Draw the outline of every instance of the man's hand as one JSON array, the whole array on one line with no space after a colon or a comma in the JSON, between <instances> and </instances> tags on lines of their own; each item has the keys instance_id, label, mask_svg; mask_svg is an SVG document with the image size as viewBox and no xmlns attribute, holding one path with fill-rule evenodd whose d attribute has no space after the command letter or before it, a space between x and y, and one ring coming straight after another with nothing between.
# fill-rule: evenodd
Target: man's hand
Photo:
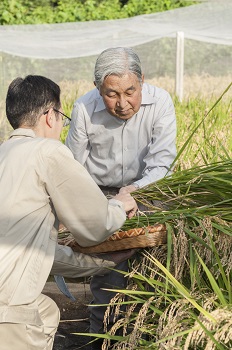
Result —
<instances>
[{"instance_id":1,"label":"man's hand","mask_svg":"<svg viewBox=\"0 0 232 350\"><path fill-rule=\"evenodd\" d=\"M123 193L122 194L126 193L130 193L137 190L139 188L137 188L133 185L127 185L129 186L122 187L120 188L119 193Z\"/></svg>"},{"instance_id":2,"label":"man's hand","mask_svg":"<svg viewBox=\"0 0 232 350\"><path fill-rule=\"evenodd\" d=\"M123 193L118 192L120 193L118 194L114 197L113 198L122 202L125 210L127 214L128 218L129 218L133 217L136 213L138 209L138 207L135 201L132 196L128 193L127 192Z\"/></svg>"}]
</instances>

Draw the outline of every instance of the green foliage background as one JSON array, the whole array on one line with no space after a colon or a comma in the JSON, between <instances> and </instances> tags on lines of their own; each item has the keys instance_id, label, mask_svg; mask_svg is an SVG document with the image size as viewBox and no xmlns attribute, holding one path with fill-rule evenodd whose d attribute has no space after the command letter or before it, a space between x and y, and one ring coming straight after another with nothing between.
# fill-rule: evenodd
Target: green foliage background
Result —
<instances>
[{"instance_id":1,"label":"green foliage background","mask_svg":"<svg viewBox=\"0 0 232 350\"><path fill-rule=\"evenodd\" d=\"M1 0L0 5L0 25L25 24L58 23L97 20L104 20L130 17L138 15L164 11L193 4L197 1L185 0L102 0L22 0Z\"/></svg>"}]
</instances>

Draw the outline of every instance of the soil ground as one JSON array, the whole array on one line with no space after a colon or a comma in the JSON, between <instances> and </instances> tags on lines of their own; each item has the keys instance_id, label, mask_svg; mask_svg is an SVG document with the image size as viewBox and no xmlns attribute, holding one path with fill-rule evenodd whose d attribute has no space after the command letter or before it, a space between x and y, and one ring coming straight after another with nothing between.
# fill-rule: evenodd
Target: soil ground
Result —
<instances>
[{"instance_id":1,"label":"soil ground","mask_svg":"<svg viewBox=\"0 0 232 350\"><path fill-rule=\"evenodd\" d=\"M76 332L87 333L89 332L89 314L87 309L87 305L91 302L92 296L89 288L89 284L77 283L66 283L70 291L76 299L76 301L72 301L60 292L55 282L47 282L42 293L47 295L53 299L59 307L61 314L60 322L57 333L55 338L53 350L78 350L76 349L90 350L88 343L90 341L90 337L86 336L80 336L72 334Z\"/></svg>"}]
</instances>

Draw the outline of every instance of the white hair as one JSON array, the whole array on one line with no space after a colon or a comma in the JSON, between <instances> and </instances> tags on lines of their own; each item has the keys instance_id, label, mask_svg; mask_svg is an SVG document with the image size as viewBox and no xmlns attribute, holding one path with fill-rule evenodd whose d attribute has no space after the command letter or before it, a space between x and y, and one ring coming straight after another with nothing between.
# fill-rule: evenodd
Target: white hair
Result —
<instances>
[{"instance_id":1,"label":"white hair","mask_svg":"<svg viewBox=\"0 0 232 350\"><path fill-rule=\"evenodd\" d=\"M117 47L115 48L110 48L103 51L98 57L96 61L94 73L95 83L96 87L99 89L103 82L106 77L110 75L114 75L121 76L128 73L132 73L136 75L142 84L142 76L141 63L139 57L131 48Z\"/></svg>"}]
</instances>

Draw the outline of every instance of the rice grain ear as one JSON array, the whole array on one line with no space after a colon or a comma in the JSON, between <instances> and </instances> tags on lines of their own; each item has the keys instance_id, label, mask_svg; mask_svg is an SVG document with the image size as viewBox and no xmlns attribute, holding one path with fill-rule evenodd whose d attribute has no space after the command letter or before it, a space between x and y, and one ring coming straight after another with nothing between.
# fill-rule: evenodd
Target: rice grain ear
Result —
<instances>
[{"instance_id":1,"label":"rice grain ear","mask_svg":"<svg viewBox=\"0 0 232 350\"><path fill-rule=\"evenodd\" d=\"M196 320L195 325L196 330L189 334L186 340L184 350L191 348L189 347L198 348L203 348L209 350L225 349L225 347L229 349L231 347L232 339L232 307L228 308L219 308L211 312L211 315L217 320L216 324L212 323L207 319L200 315L200 320L204 326L213 336L212 338L205 332L203 328L199 328L199 322Z\"/></svg>"}]
</instances>

